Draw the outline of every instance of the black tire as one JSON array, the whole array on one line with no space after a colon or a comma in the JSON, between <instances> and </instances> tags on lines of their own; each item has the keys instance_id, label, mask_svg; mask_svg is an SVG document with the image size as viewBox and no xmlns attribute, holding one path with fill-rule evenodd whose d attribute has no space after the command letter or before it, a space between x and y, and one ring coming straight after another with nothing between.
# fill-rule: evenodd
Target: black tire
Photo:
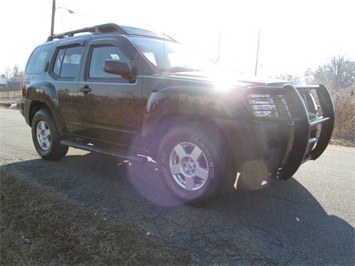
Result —
<instances>
[{"instance_id":1,"label":"black tire","mask_svg":"<svg viewBox=\"0 0 355 266\"><path fill-rule=\"evenodd\" d=\"M60 136L56 127L53 119L48 109L39 109L34 116L32 122L32 136L33 142L37 152L43 159L50 160L58 160L65 156L68 150L68 146L60 145Z\"/></svg>"},{"instance_id":2,"label":"black tire","mask_svg":"<svg viewBox=\"0 0 355 266\"><path fill-rule=\"evenodd\" d=\"M173 128L164 135L158 149L157 162L159 166L159 171L167 187L177 199L185 203L194 204L205 203L219 194L223 179L223 174L227 166L223 150L221 138L215 134L208 136L203 129L199 129L192 125L186 125Z\"/></svg>"}]
</instances>

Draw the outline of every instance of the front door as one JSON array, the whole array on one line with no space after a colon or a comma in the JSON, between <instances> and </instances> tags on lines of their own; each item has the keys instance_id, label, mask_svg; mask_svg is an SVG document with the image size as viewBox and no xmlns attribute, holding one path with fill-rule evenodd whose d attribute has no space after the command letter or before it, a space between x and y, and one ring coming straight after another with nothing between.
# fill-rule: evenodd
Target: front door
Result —
<instances>
[{"instance_id":1,"label":"front door","mask_svg":"<svg viewBox=\"0 0 355 266\"><path fill-rule=\"evenodd\" d=\"M118 75L106 73L103 69L105 60L110 59L123 61L129 64L132 59L118 41L113 40L111 41L97 41L90 46L88 53L88 59L84 75L84 79L79 85L80 104L78 107L80 111L81 122L86 130L82 133L92 139L97 139L126 146L132 145L129 143L139 130L142 122L144 111L144 106L142 100L142 81L138 78L136 82L131 83L126 79Z\"/></svg>"}]
</instances>

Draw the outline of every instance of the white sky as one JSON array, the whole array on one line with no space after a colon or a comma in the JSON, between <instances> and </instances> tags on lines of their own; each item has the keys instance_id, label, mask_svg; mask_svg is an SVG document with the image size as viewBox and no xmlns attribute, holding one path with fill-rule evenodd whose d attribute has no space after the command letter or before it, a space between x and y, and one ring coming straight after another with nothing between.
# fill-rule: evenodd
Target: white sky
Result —
<instances>
[{"instance_id":1,"label":"white sky","mask_svg":"<svg viewBox=\"0 0 355 266\"><path fill-rule=\"evenodd\" d=\"M321 64L327 63L332 56L345 55L355 61L355 0L349 0L244 0L121 0L57 0L55 27L55 33L110 22L164 32L179 41L199 49L213 59L217 58L218 36L221 35L221 63L229 66L248 74L254 74L258 31L261 31L259 66L259 74L269 76L286 73L300 75L309 67L314 69ZM51 10L52 0L1 0L0 5L0 22L1 30L0 53L0 74L4 73L6 67L12 68L16 63L23 70L29 55L36 45L45 41L50 32ZM72 15L60 6L76 11Z\"/></svg>"}]
</instances>

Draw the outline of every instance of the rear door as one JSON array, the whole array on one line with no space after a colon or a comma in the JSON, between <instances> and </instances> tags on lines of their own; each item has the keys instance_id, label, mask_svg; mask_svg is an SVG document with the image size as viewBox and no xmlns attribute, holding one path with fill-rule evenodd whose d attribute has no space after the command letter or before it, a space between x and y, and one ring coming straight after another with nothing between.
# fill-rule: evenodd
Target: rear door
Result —
<instances>
[{"instance_id":1,"label":"rear door","mask_svg":"<svg viewBox=\"0 0 355 266\"><path fill-rule=\"evenodd\" d=\"M57 102L59 109L60 115L64 120L67 130L73 134L75 134L81 130L80 121L78 113L77 106L79 75L85 49L85 39L77 39L69 42L63 42L56 47L52 60L47 80L55 86L57 93Z\"/></svg>"}]
</instances>

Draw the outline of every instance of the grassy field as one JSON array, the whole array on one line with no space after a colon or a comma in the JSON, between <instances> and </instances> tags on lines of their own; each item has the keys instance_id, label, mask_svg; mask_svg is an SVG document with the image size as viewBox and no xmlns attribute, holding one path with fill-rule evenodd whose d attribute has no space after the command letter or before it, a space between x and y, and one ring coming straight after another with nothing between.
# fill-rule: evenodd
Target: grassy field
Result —
<instances>
[{"instance_id":1,"label":"grassy field","mask_svg":"<svg viewBox=\"0 0 355 266\"><path fill-rule=\"evenodd\" d=\"M154 238L145 232L126 226L115 220L104 220L89 210L62 199L44 188L26 181L10 177L5 174L0 174L1 201L0 224L1 228L0 257L0 265L7 265L109 265L185 265L191 262L190 252L181 248L167 246L158 238Z\"/></svg>"}]
</instances>

